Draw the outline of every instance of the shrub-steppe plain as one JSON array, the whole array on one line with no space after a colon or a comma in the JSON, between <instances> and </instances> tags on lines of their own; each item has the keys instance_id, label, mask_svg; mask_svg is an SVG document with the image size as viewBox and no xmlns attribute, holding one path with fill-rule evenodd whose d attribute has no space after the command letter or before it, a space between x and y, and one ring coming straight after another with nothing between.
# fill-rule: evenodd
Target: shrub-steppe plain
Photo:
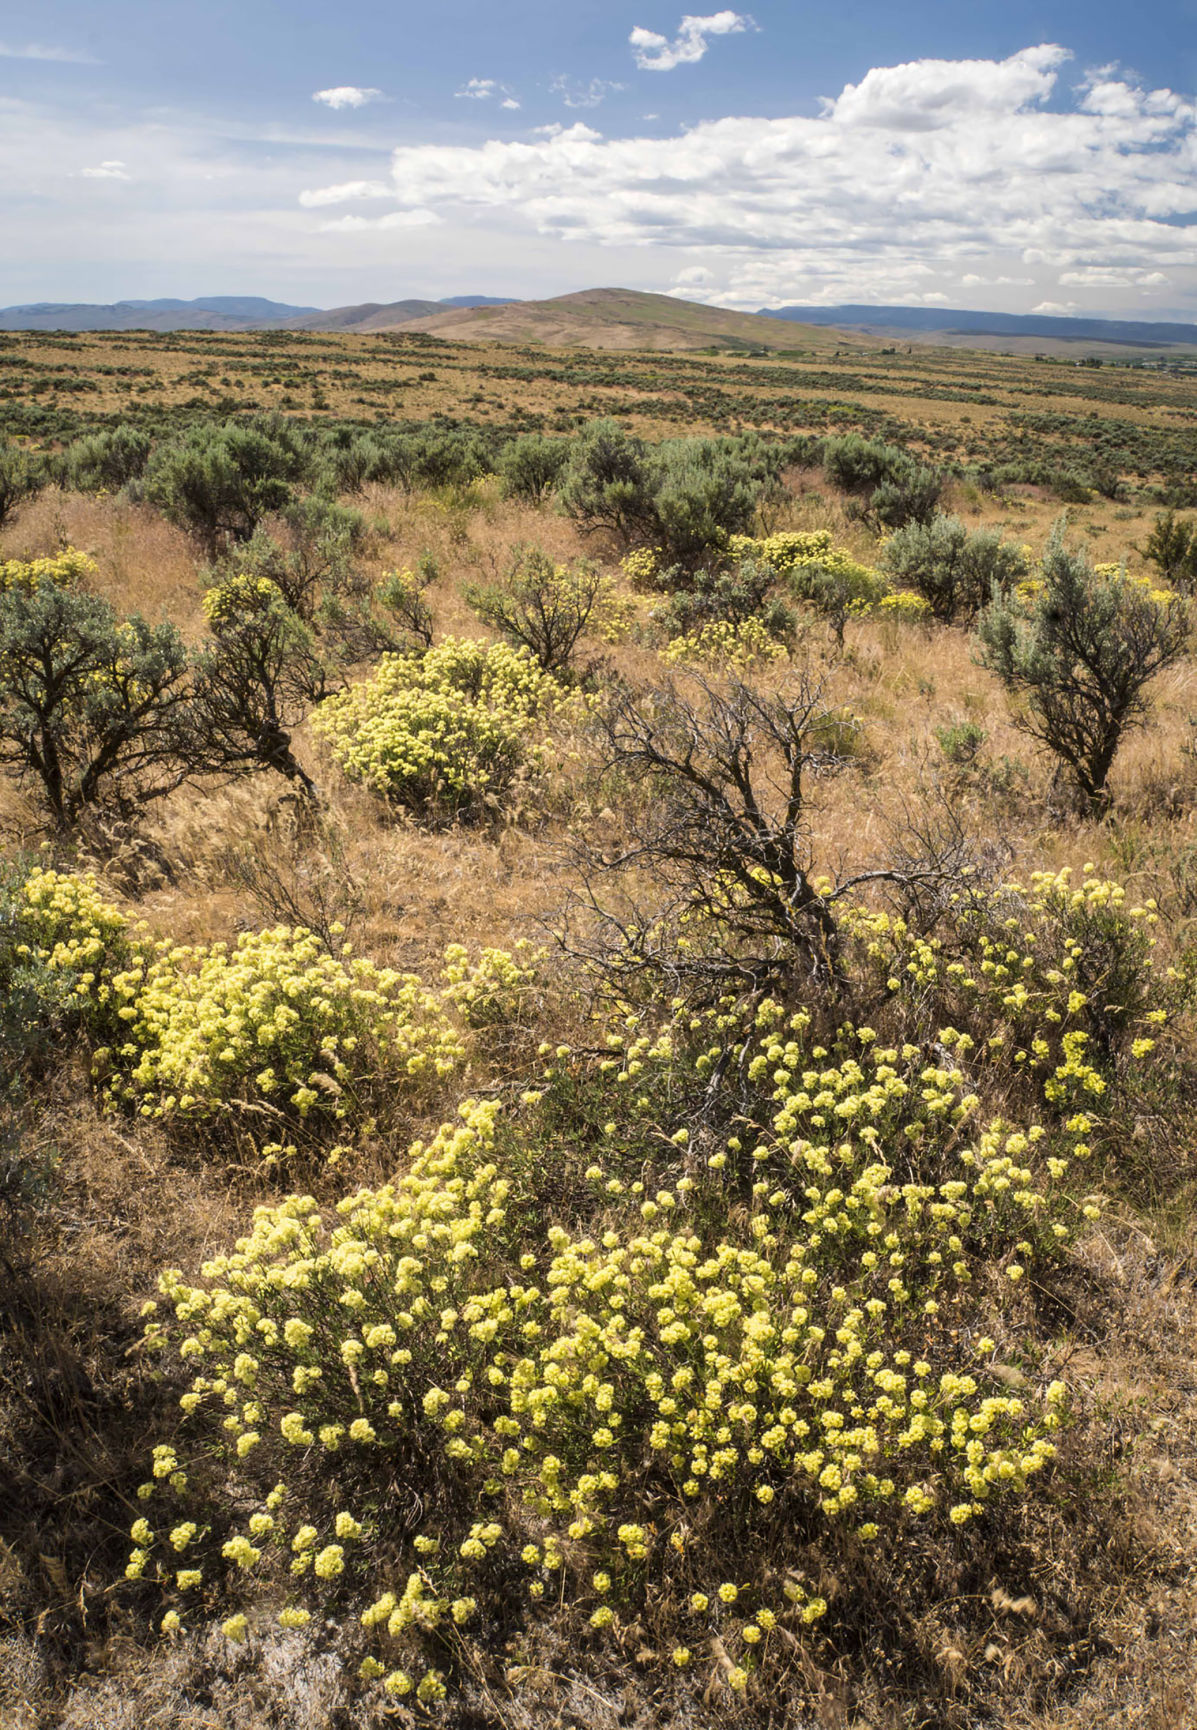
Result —
<instances>
[{"instance_id":1,"label":"shrub-steppe plain","mask_svg":"<svg viewBox=\"0 0 1197 1730\"><path fill-rule=\"evenodd\" d=\"M1197 698L1190 604L1197 587L1197 384L1182 364L1090 363L871 343L786 326L793 350L665 353L454 341L420 332L0 335L0 1718L5 1730L361 1726L786 1726L1025 1730L1185 1726L1197 1693L1197 1185Z\"/></svg>"}]
</instances>

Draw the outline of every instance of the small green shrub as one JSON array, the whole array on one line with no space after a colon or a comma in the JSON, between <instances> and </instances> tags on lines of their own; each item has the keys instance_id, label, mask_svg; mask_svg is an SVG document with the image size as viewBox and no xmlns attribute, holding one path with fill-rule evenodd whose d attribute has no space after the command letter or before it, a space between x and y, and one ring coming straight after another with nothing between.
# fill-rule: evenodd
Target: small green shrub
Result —
<instances>
[{"instance_id":1,"label":"small green shrub","mask_svg":"<svg viewBox=\"0 0 1197 1730\"><path fill-rule=\"evenodd\" d=\"M911 522L928 522L933 517L943 490L944 478L938 471L921 464L907 452L880 439L867 439L854 432L824 441L823 464L825 478L840 490L866 498L865 512L883 527L897 528Z\"/></svg>"},{"instance_id":2,"label":"small green shrub","mask_svg":"<svg viewBox=\"0 0 1197 1730\"><path fill-rule=\"evenodd\" d=\"M145 473L145 496L171 520L196 535L210 551L217 551L224 540L247 541L267 514L283 509L293 498L293 484L302 470L303 460L293 443L275 430L232 422L220 426L204 422L155 450Z\"/></svg>"},{"instance_id":3,"label":"small green shrub","mask_svg":"<svg viewBox=\"0 0 1197 1730\"><path fill-rule=\"evenodd\" d=\"M714 439L673 439L651 447L625 433L614 421L599 421L587 426L574 444L557 491L562 509L586 530L605 529L615 533L627 544L639 543L659 549L661 562L691 571L724 552L731 537L751 530L760 498L776 480L776 462L758 442Z\"/></svg>"},{"instance_id":4,"label":"small green shrub","mask_svg":"<svg viewBox=\"0 0 1197 1730\"><path fill-rule=\"evenodd\" d=\"M1147 690L1153 677L1183 657L1190 627L1185 603L1174 594L1156 592L1117 567L1093 568L1082 554L1067 550L1060 530L1054 534L1044 555L1041 580L994 602L977 622L982 658L1019 702L1014 715L1016 724L1051 750L1071 775L1085 800L1098 807L1109 804L1107 777L1126 732L1145 721L1149 712Z\"/></svg>"},{"instance_id":5,"label":"small green shrub","mask_svg":"<svg viewBox=\"0 0 1197 1730\"><path fill-rule=\"evenodd\" d=\"M771 638L783 643L793 638L797 622L794 612L779 593L776 570L767 562L747 559L724 570L698 570L685 587L674 589L665 603L654 611L654 619L670 638L690 635L712 624L727 624L737 629L755 620Z\"/></svg>"},{"instance_id":6,"label":"small green shrub","mask_svg":"<svg viewBox=\"0 0 1197 1730\"><path fill-rule=\"evenodd\" d=\"M0 435L0 529L12 520L19 508L43 490L47 479L44 465L26 450Z\"/></svg>"},{"instance_id":7,"label":"small green shrub","mask_svg":"<svg viewBox=\"0 0 1197 1730\"><path fill-rule=\"evenodd\" d=\"M637 539L652 540L656 523L644 442L626 433L616 421L602 420L589 423L571 444L568 462L563 471L558 488L559 506L585 531L608 530L630 542Z\"/></svg>"},{"instance_id":8,"label":"small green shrub","mask_svg":"<svg viewBox=\"0 0 1197 1730\"><path fill-rule=\"evenodd\" d=\"M997 594L1003 594L1028 574L1028 560L1024 551L990 530L970 531L959 518L936 514L928 523L912 522L897 530L884 544L881 563L894 580L925 598L934 616L945 622L971 618Z\"/></svg>"},{"instance_id":9,"label":"small green shrub","mask_svg":"<svg viewBox=\"0 0 1197 1730\"><path fill-rule=\"evenodd\" d=\"M503 449L496 464L504 496L539 505L551 494L570 457L570 448L567 441L536 434L529 434L511 441Z\"/></svg>"},{"instance_id":10,"label":"small green shrub","mask_svg":"<svg viewBox=\"0 0 1197 1730\"><path fill-rule=\"evenodd\" d=\"M1189 595L1197 585L1197 527L1192 520L1178 519L1171 509L1156 516L1150 535L1142 548L1143 556L1155 566L1163 583Z\"/></svg>"},{"instance_id":11,"label":"small green shrub","mask_svg":"<svg viewBox=\"0 0 1197 1730\"><path fill-rule=\"evenodd\" d=\"M311 627L287 605L277 585L265 576L238 575L221 580L207 590L202 600L210 634L195 659L195 681L190 707L190 760L193 768L217 775L245 775L267 770L281 774L313 799L316 786L291 750L292 732L313 705L326 694L329 674Z\"/></svg>"},{"instance_id":12,"label":"small green shrub","mask_svg":"<svg viewBox=\"0 0 1197 1730\"><path fill-rule=\"evenodd\" d=\"M608 634L620 615L613 584L596 566L580 560L559 564L537 547L517 547L501 580L492 583L467 585L462 594L481 622L500 632L513 646L527 650L545 673L565 675L570 669L580 641L588 635Z\"/></svg>"},{"instance_id":13,"label":"small green shrub","mask_svg":"<svg viewBox=\"0 0 1197 1730\"><path fill-rule=\"evenodd\" d=\"M74 441L67 449L62 460L64 480L70 487L83 492L116 492L143 475L153 445L150 435L140 428L123 424Z\"/></svg>"},{"instance_id":14,"label":"small green shrub","mask_svg":"<svg viewBox=\"0 0 1197 1730\"><path fill-rule=\"evenodd\" d=\"M955 766L963 768L972 764L985 744L988 734L978 722L965 721L937 727L935 731L935 736L946 759Z\"/></svg>"},{"instance_id":15,"label":"small green shrub","mask_svg":"<svg viewBox=\"0 0 1197 1730\"><path fill-rule=\"evenodd\" d=\"M76 825L85 814L103 808L128 815L179 786L191 769L191 666L183 641L173 624L149 625L137 615L123 620L106 600L76 586L80 569L78 555L65 554L59 559L5 564L0 592L0 764L21 783L32 785L54 825L65 829Z\"/></svg>"},{"instance_id":16,"label":"small green shrub","mask_svg":"<svg viewBox=\"0 0 1197 1730\"><path fill-rule=\"evenodd\" d=\"M745 457L731 441L707 440L668 441L655 448L648 466L654 520L648 538L662 548L668 561L691 571L726 548L729 537L751 531L764 483L751 460Z\"/></svg>"}]
</instances>

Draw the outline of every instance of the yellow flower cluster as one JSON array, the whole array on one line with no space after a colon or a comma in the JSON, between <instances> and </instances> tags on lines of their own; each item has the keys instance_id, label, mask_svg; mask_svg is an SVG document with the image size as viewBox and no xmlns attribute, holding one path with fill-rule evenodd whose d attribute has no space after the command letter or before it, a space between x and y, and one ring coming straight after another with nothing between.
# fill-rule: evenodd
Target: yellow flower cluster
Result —
<instances>
[{"instance_id":1,"label":"yellow flower cluster","mask_svg":"<svg viewBox=\"0 0 1197 1730\"><path fill-rule=\"evenodd\" d=\"M643 547L631 550L620 562L620 569L633 586L639 588L651 588L660 574L662 567L662 556L659 549Z\"/></svg>"},{"instance_id":2,"label":"yellow flower cluster","mask_svg":"<svg viewBox=\"0 0 1197 1730\"><path fill-rule=\"evenodd\" d=\"M1195 983L1184 971L1156 966L1154 930L1158 917L1154 900L1130 905L1124 887L1086 868L1079 886L1069 871L1033 873L1027 888L1015 883L959 898L950 931L922 937L890 913L846 906L843 928L860 947L862 958L892 992L928 992L961 1030L959 1036L1032 1081L1042 1100L1061 1111L1098 1109L1109 1090L1112 1064L1111 1035L1141 1029L1120 1061L1144 1057L1153 1047L1152 1031L1192 1004Z\"/></svg>"},{"instance_id":3,"label":"yellow flower cluster","mask_svg":"<svg viewBox=\"0 0 1197 1730\"><path fill-rule=\"evenodd\" d=\"M824 561L833 554L834 542L830 530L779 531L762 538L740 535L729 537L729 552L736 559L755 559L767 564L781 576L788 576L802 566Z\"/></svg>"},{"instance_id":4,"label":"yellow flower cluster","mask_svg":"<svg viewBox=\"0 0 1197 1730\"><path fill-rule=\"evenodd\" d=\"M537 964L543 956L533 955L526 940L519 940L514 953L494 948L484 948L472 964L465 945L455 944L446 948L442 976L445 998L452 1003L467 1026L475 1029L494 1026L511 1027L526 1021L537 982Z\"/></svg>"},{"instance_id":5,"label":"yellow flower cluster","mask_svg":"<svg viewBox=\"0 0 1197 1730\"><path fill-rule=\"evenodd\" d=\"M822 611L834 611L843 605L850 616L865 617L890 596L890 583L880 572L859 562L844 548L835 545L830 530L784 531L759 539L744 536L732 537L731 549L738 557L758 559L786 579L796 597ZM890 607L891 616L912 617L908 601Z\"/></svg>"},{"instance_id":6,"label":"yellow flower cluster","mask_svg":"<svg viewBox=\"0 0 1197 1730\"><path fill-rule=\"evenodd\" d=\"M877 609L882 615L910 622L919 622L931 618L932 612L930 604L925 598L910 590L901 589L893 591L882 596L877 604Z\"/></svg>"},{"instance_id":7,"label":"yellow flower cluster","mask_svg":"<svg viewBox=\"0 0 1197 1730\"><path fill-rule=\"evenodd\" d=\"M0 592L15 590L31 594L45 582L66 589L76 588L97 571L96 563L89 555L75 548L67 548L55 555L31 560L12 559L0 561Z\"/></svg>"},{"instance_id":8,"label":"yellow flower cluster","mask_svg":"<svg viewBox=\"0 0 1197 1730\"><path fill-rule=\"evenodd\" d=\"M116 1070L107 1087L111 1098L136 1106L144 1116L202 1116L255 1102L338 1119L362 1116L364 1099L381 1075L419 1094L450 1073L465 1056L459 1035L440 998L416 976L380 969L347 953L332 955L316 935L301 928L281 927L241 936L232 949L221 943L201 948L160 943L110 981L125 1036L121 1043L94 1053L96 1073Z\"/></svg>"},{"instance_id":9,"label":"yellow flower cluster","mask_svg":"<svg viewBox=\"0 0 1197 1730\"><path fill-rule=\"evenodd\" d=\"M661 651L662 658L668 665L689 664L707 665L742 671L754 665L771 664L788 658L787 648L772 636L761 619L754 616L735 623L723 620L710 621L692 633L674 638Z\"/></svg>"},{"instance_id":10,"label":"yellow flower cluster","mask_svg":"<svg viewBox=\"0 0 1197 1730\"><path fill-rule=\"evenodd\" d=\"M385 572L377 587L377 593L384 601L388 592L398 599L417 600L422 596L425 589L429 584L409 566L395 569Z\"/></svg>"},{"instance_id":11,"label":"yellow flower cluster","mask_svg":"<svg viewBox=\"0 0 1197 1730\"><path fill-rule=\"evenodd\" d=\"M130 957L128 921L122 913L105 899L93 874L79 876L36 867L15 887L15 928L10 934L17 958L34 960L66 975L77 976L76 991L81 998L102 1006L109 1001L107 974L114 965L123 965Z\"/></svg>"},{"instance_id":12,"label":"yellow flower cluster","mask_svg":"<svg viewBox=\"0 0 1197 1730\"><path fill-rule=\"evenodd\" d=\"M1128 573L1125 561L1099 561L1094 564L1095 575L1106 578L1118 578L1131 583L1145 591L1149 598L1158 604L1166 606L1181 599L1176 590L1160 585L1154 573Z\"/></svg>"},{"instance_id":13,"label":"yellow flower cluster","mask_svg":"<svg viewBox=\"0 0 1197 1730\"><path fill-rule=\"evenodd\" d=\"M284 927L242 935L234 945L183 946L152 939L144 923L134 926L105 897L95 878L36 868L14 886L9 906L8 965L36 964L59 973L93 1039L92 1072L111 1103L158 1119L199 1119L232 1113L247 1132L258 1122L276 1134L286 1130L282 1120L363 1124L380 1101L402 1099L406 1107L422 1106L464 1063L471 1034L526 1025L534 1005L541 957L521 942L514 953L487 947L473 960L463 945L449 946L437 985L354 956L348 944L334 954L308 929ZM287 1143L264 1141L261 1148L268 1159L289 1150Z\"/></svg>"},{"instance_id":14,"label":"yellow flower cluster","mask_svg":"<svg viewBox=\"0 0 1197 1730\"><path fill-rule=\"evenodd\" d=\"M518 775L528 773L544 761L543 724L565 704L565 693L526 650L448 637L424 653L384 655L373 677L326 701L315 713L311 722L347 775L420 815L453 814L495 799Z\"/></svg>"},{"instance_id":15,"label":"yellow flower cluster","mask_svg":"<svg viewBox=\"0 0 1197 1730\"><path fill-rule=\"evenodd\" d=\"M629 1013L609 1024L597 1063L559 1048L514 1135L495 1101L467 1103L385 1188L347 1196L330 1218L300 1194L256 1211L250 1232L193 1281L170 1271L146 1339L188 1366L182 1405L194 1434L195 1467L168 1449L156 1459L132 1567L177 1603L175 1534L184 1523L208 1589L240 1598L254 1579L323 1616L330 1584L362 1625L364 1679L409 1678L427 1663L426 1641L488 1606L497 1613L520 1576L529 1602L567 1597L612 1636L662 1602L689 1606L655 1641L673 1664L716 1634L745 1678L829 1609L801 1572L798 1533L821 1519L845 1526L859 1542L896 1541L920 1518L965 1525L999 1495L1023 1493L1050 1462L1066 1390L1033 1381L1015 1395L990 1368L996 1349L987 1335L1025 1270L1058 1252L1086 1217L1060 1180L1086 1147L1087 1117L1053 1131L982 1116L978 1089L994 1056L954 1028L892 1046L863 1026L819 1044L809 1016L767 1000L746 1013L735 1004L654 1026ZM561 1110L582 1088L603 1121L585 1176L566 1181L545 1155ZM747 1092L730 1134L677 1122L680 1105L733 1056ZM377 1512L397 1471L430 1484L420 1529L400 1543ZM897 987L921 1002L922 985L909 973Z\"/></svg>"},{"instance_id":16,"label":"yellow flower cluster","mask_svg":"<svg viewBox=\"0 0 1197 1730\"><path fill-rule=\"evenodd\" d=\"M201 599L205 617L212 626L231 624L257 613L268 612L277 607L285 606L284 598L277 584L267 577L242 574L227 578L207 589Z\"/></svg>"}]
</instances>

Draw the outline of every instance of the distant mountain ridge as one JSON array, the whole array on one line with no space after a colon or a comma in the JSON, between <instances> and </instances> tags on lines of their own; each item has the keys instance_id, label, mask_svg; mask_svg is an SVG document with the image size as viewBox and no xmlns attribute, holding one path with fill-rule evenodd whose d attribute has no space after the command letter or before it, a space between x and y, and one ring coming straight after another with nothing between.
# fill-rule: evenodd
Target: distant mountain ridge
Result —
<instances>
[{"instance_id":1,"label":"distant mountain ridge","mask_svg":"<svg viewBox=\"0 0 1197 1730\"><path fill-rule=\"evenodd\" d=\"M1046 353L1076 359L1086 355L1125 357L1152 353L1189 360L1197 350L1197 324L985 312L972 310L870 305L786 306L750 313L643 291L606 286L529 302L485 295L359 303L330 309L306 308L255 296L212 296L195 299L128 300L109 304L43 302L0 309L0 331L281 331L358 334L394 331L435 335L457 341L609 349L741 353L800 352L829 355L901 341L965 348Z\"/></svg>"},{"instance_id":2,"label":"distant mountain ridge","mask_svg":"<svg viewBox=\"0 0 1197 1730\"><path fill-rule=\"evenodd\" d=\"M331 309L301 309L253 297L210 297L194 301L125 301L108 306L50 303L0 310L0 330L134 330L281 331L362 334L391 331L438 335L457 341L670 352L711 350L762 354L801 346L805 352L866 345L864 339L654 293L610 287L576 292L542 301L515 301L496 296L464 295L441 301L418 299L363 303Z\"/></svg>"},{"instance_id":3,"label":"distant mountain ridge","mask_svg":"<svg viewBox=\"0 0 1197 1730\"><path fill-rule=\"evenodd\" d=\"M155 331L186 330L245 330L283 328L330 330L374 328L369 320L380 317L385 325L459 309L508 304L499 297L466 295L439 301L419 299L330 309L279 302L256 296L209 296L186 300L173 298L129 299L111 303L39 302L0 308L0 331L39 330L91 331L148 329Z\"/></svg>"},{"instance_id":4,"label":"distant mountain ridge","mask_svg":"<svg viewBox=\"0 0 1197 1730\"><path fill-rule=\"evenodd\" d=\"M968 335L1039 337L1082 342L1104 341L1123 344L1197 344L1197 324L1124 320L1101 317L1080 318L1060 315L1003 313L951 308L867 305L810 306L792 305L759 309L760 316L821 326L861 329L873 333L901 330Z\"/></svg>"}]
</instances>

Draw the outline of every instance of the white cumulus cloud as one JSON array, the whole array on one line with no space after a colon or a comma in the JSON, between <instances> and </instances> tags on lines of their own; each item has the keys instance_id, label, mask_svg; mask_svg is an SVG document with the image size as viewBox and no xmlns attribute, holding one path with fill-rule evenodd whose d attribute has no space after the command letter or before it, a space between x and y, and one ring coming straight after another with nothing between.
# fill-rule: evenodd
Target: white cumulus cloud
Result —
<instances>
[{"instance_id":1,"label":"white cumulus cloud","mask_svg":"<svg viewBox=\"0 0 1197 1730\"><path fill-rule=\"evenodd\" d=\"M723 117L662 137L607 137L581 121L521 138L470 145L420 144L399 147L391 160L396 205L435 211L447 220L613 248L678 248L718 273L720 286L710 297L748 306L784 300L915 300L963 283L1033 283L1039 294L1053 297L1062 272L1129 272L1124 284L1134 296L1155 292L1158 274L1197 270L1197 112L1191 99L1121 81L1115 96L1110 73L1072 93L1059 83L1067 51L1046 43L998 60L927 60L872 70L813 115Z\"/></svg>"},{"instance_id":2,"label":"white cumulus cloud","mask_svg":"<svg viewBox=\"0 0 1197 1730\"><path fill-rule=\"evenodd\" d=\"M1013 276L1003 275L987 277L973 273L966 273L960 279L963 285L971 287L981 286L985 287L1002 286L1033 286L1034 279L1028 276Z\"/></svg>"},{"instance_id":3,"label":"white cumulus cloud","mask_svg":"<svg viewBox=\"0 0 1197 1730\"><path fill-rule=\"evenodd\" d=\"M345 85L317 91L312 94L312 100L335 110L350 108L354 109L362 107L381 97L382 91L376 88Z\"/></svg>"},{"instance_id":4,"label":"white cumulus cloud","mask_svg":"<svg viewBox=\"0 0 1197 1730\"><path fill-rule=\"evenodd\" d=\"M640 26L634 27L628 38L636 65L640 70L669 71L683 64L692 64L701 60L707 51L710 37L739 33L756 27L752 17L729 10L725 10L704 16L685 15L681 20L677 35L672 41L660 34Z\"/></svg>"},{"instance_id":5,"label":"white cumulus cloud","mask_svg":"<svg viewBox=\"0 0 1197 1730\"><path fill-rule=\"evenodd\" d=\"M125 163L118 159L112 159L101 162L98 166L84 168L80 171L83 178L94 179L108 179L124 181L128 181L132 179Z\"/></svg>"},{"instance_id":6,"label":"white cumulus cloud","mask_svg":"<svg viewBox=\"0 0 1197 1730\"><path fill-rule=\"evenodd\" d=\"M1058 279L1060 287L1128 287L1153 288L1167 286L1168 279L1164 273L1152 270L1120 269L1107 266L1085 265L1062 273Z\"/></svg>"}]
</instances>

